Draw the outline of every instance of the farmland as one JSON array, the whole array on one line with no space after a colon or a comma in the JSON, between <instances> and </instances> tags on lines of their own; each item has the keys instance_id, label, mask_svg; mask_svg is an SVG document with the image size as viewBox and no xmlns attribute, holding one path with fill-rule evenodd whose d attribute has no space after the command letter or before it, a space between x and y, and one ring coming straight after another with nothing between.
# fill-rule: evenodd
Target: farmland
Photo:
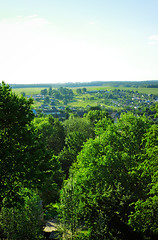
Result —
<instances>
[{"instance_id":1,"label":"farmland","mask_svg":"<svg viewBox=\"0 0 158 240\"><path fill-rule=\"evenodd\" d=\"M62 88L65 89L71 89L73 96L70 100L67 95L66 98L63 96L58 97L57 95L51 96L48 93L47 100L48 108L52 107L51 105L58 107L63 107L76 108L76 109L80 108L85 109L89 106L93 107L94 106L99 106L106 109L117 110L121 111L125 108L132 108L147 107L153 104L156 99L157 99L158 95L158 88L148 88L136 87L138 88L130 87L125 87L119 86L121 87L99 86L91 86L86 88L86 92L80 92L82 88L72 87L74 88ZM46 96L43 96L43 98L38 97L45 88L39 87L41 88L36 88L13 88L14 92L19 95L23 94L29 98L30 97L34 98L34 102L32 107L37 110L42 104L46 103ZM58 91L61 87L59 89L55 88L52 88L53 91ZM47 86L46 91L49 91L49 88ZM52 103L54 104L49 104Z\"/></svg>"},{"instance_id":2,"label":"farmland","mask_svg":"<svg viewBox=\"0 0 158 240\"><path fill-rule=\"evenodd\" d=\"M154 94L154 95L158 96L158 88L146 88L138 87L140 88L129 87L131 88L127 87L105 87L107 86L103 87L104 86L98 87L93 86L91 87L86 87L88 91L97 90L111 90L118 89L123 90L138 91L140 93L150 94ZM25 94L27 95L31 95L31 96L36 94L40 94L40 93L43 88L38 88L39 87L35 88L13 88L13 92L14 92L19 95L23 92L27 93ZM72 89L74 93L76 93L76 89L78 88L70 88Z\"/></svg>"}]
</instances>

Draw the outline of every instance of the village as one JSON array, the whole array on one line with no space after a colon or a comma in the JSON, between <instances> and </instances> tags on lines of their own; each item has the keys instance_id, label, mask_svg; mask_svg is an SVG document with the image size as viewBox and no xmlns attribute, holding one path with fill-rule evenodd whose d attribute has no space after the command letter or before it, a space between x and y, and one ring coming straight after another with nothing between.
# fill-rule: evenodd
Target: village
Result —
<instances>
[{"instance_id":1,"label":"village","mask_svg":"<svg viewBox=\"0 0 158 240\"><path fill-rule=\"evenodd\" d=\"M94 90L89 91L85 88L78 88L75 93L70 89L61 87L55 90L50 88L41 90L41 94L32 95L32 96L28 95L25 97L30 98L31 96L34 100L34 107L33 111L35 115L51 115L56 118L63 120L67 119L72 114L81 117L91 109L96 107L102 109L107 110L115 122L119 118L121 113L131 111L141 115L145 113L149 115L149 110L158 100L158 96L151 94L142 94L137 91L123 90L118 89L110 90ZM80 102L80 106L79 104L74 104Z\"/></svg>"}]
</instances>

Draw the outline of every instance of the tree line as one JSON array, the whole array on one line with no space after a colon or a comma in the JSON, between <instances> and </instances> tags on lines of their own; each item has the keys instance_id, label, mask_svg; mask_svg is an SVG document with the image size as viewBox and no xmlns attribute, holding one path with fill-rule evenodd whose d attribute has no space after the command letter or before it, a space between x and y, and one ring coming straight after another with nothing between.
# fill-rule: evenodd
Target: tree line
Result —
<instances>
[{"instance_id":1,"label":"tree line","mask_svg":"<svg viewBox=\"0 0 158 240\"><path fill-rule=\"evenodd\" d=\"M98 108L91 108L87 114L82 118L77 117L72 114L68 119L62 122L50 116L35 117L31 109L33 99L27 99L23 96L16 96L8 85L3 82L0 86L0 199L0 237L11 239L43 239L42 231L43 219L46 210L53 209L56 203L59 223L59 239L120 239L157 239L158 235L158 171L157 167L158 159L158 124L144 116L137 116L130 112L122 114L119 120L115 123L107 112ZM157 105L155 111L155 119L158 115Z\"/></svg>"},{"instance_id":2,"label":"tree line","mask_svg":"<svg viewBox=\"0 0 158 240\"><path fill-rule=\"evenodd\" d=\"M109 81L100 81L84 82L78 82L70 83L72 82L64 83L59 83L41 84L11 84L9 85L13 88L46 88L53 87L51 88L69 87L82 87L99 86L104 86L119 87L123 86L124 87L146 87L149 85L153 85L153 86L158 84L158 80L147 80L145 81Z\"/></svg>"}]
</instances>

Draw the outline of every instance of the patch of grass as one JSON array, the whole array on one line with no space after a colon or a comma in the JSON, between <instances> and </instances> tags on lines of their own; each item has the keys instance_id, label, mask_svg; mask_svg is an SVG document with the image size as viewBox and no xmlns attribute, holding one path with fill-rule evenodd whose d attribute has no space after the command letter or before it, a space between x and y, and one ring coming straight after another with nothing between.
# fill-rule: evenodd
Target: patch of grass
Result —
<instances>
[{"instance_id":1,"label":"patch of grass","mask_svg":"<svg viewBox=\"0 0 158 240\"><path fill-rule=\"evenodd\" d=\"M108 91L116 89L124 90L128 91L126 90L133 91L138 91L138 93L150 94L157 95L158 95L158 88L145 88L137 87L139 88L129 87L113 87L104 86L100 87L87 87L87 91L100 90L108 90Z\"/></svg>"},{"instance_id":2,"label":"patch of grass","mask_svg":"<svg viewBox=\"0 0 158 240\"><path fill-rule=\"evenodd\" d=\"M30 95L30 96L38 94L40 94L41 90L45 88L15 88L11 89L14 90L12 91L19 95L21 95L22 92L25 92L26 95Z\"/></svg>"}]
</instances>

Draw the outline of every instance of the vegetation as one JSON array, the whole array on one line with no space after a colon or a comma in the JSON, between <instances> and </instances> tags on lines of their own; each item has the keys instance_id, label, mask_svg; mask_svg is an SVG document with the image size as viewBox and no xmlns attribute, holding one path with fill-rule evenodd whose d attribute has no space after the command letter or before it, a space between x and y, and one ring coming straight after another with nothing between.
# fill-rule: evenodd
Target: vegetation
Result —
<instances>
[{"instance_id":1,"label":"vegetation","mask_svg":"<svg viewBox=\"0 0 158 240\"><path fill-rule=\"evenodd\" d=\"M132 90L115 89L100 91L77 86L75 90L70 89L60 86L56 90L50 86L40 89L40 93L35 101L47 108L45 112L39 111L34 115L32 109L33 99L27 97L24 89L19 91L23 94L17 95L3 81L0 87L0 196L0 238L17 239L43 239L42 227L45 223L45 219L58 217L59 235L60 239L81 239L86 240L109 239L124 240L129 239L150 240L157 239L158 235L158 172L157 168L158 158L158 127L157 123L158 107L156 100L156 95L150 94L149 96ZM94 98L89 101L100 103L80 109L72 109L70 104L80 100L87 102L86 98ZM60 114L65 114L63 119L58 117L60 108ZM118 111L114 111L112 107L116 107ZM52 106L52 113L47 115L50 111ZM105 108L106 103L110 109ZM57 115L52 115L54 110ZM56 112L56 106L60 107ZM132 101L135 103L130 107ZM78 112L83 113L81 117ZM135 108L138 103L139 107Z\"/></svg>"}]
</instances>

